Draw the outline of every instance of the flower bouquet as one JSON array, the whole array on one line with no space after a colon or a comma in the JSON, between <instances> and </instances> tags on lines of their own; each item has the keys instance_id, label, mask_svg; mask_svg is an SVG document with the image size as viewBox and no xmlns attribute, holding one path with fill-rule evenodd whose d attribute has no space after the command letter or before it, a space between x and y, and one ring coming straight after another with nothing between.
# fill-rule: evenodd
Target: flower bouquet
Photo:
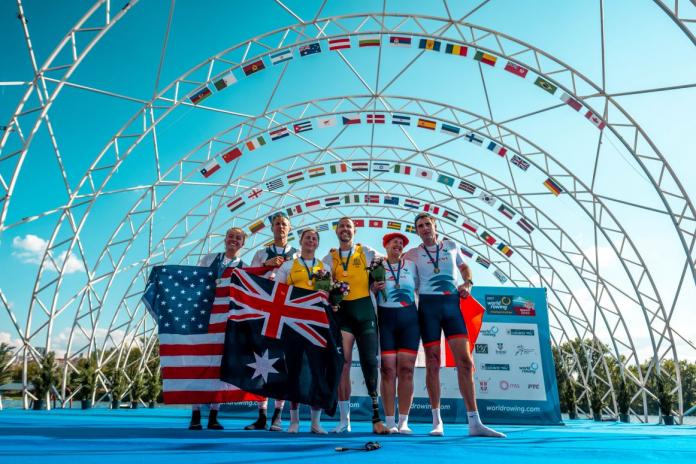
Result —
<instances>
[{"instance_id":1,"label":"flower bouquet","mask_svg":"<svg viewBox=\"0 0 696 464\"><path fill-rule=\"evenodd\" d=\"M370 275L375 282L386 282L386 271L384 265L384 258L380 257L375 257L367 269ZM386 291L383 288L380 292L384 300L387 301Z\"/></svg>"},{"instance_id":2,"label":"flower bouquet","mask_svg":"<svg viewBox=\"0 0 696 464\"><path fill-rule=\"evenodd\" d=\"M315 289L318 290L324 291L328 293L332 290L332 282L330 272L324 269L319 269L314 273L312 277L315 283Z\"/></svg>"},{"instance_id":3,"label":"flower bouquet","mask_svg":"<svg viewBox=\"0 0 696 464\"><path fill-rule=\"evenodd\" d=\"M343 281L335 281L332 285L329 294L329 298L332 306L336 306L340 304L343 299L348 295L350 291L350 287L348 283Z\"/></svg>"}]
</instances>

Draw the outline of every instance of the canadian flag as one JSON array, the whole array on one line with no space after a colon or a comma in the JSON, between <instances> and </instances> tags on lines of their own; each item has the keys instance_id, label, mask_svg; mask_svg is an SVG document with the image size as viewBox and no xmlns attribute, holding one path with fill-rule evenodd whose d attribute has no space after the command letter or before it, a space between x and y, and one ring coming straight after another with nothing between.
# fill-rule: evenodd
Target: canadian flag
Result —
<instances>
[{"instance_id":1,"label":"canadian flag","mask_svg":"<svg viewBox=\"0 0 696 464\"><path fill-rule=\"evenodd\" d=\"M599 129L602 130L606 125L606 123L595 114L591 111L586 111L588 112L584 116L594 125Z\"/></svg>"}]
</instances>

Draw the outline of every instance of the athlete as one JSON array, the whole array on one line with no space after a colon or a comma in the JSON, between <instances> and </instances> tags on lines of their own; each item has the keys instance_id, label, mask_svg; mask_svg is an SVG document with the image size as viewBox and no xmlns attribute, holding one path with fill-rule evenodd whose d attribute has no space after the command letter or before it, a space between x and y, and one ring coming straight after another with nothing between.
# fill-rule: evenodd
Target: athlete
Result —
<instances>
[{"instance_id":1,"label":"athlete","mask_svg":"<svg viewBox=\"0 0 696 464\"><path fill-rule=\"evenodd\" d=\"M466 405L470 436L505 437L502 433L493 430L483 425L478 414L475 396L473 373L474 367L470 352L465 323L459 308L459 299L468 297L472 284L472 273L455 243L450 240L438 240L435 218L425 212L416 216L414 225L417 233L422 241L421 245L408 251L404 257L415 263L418 271L419 279L418 293L419 297L418 311L421 334L426 360L426 385L432 409L433 425L430 435L437 436L444 436L444 428L440 413L440 339L443 331L454 356L457 370L459 389ZM465 282L457 286L457 270Z\"/></svg>"},{"instance_id":2,"label":"athlete","mask_svg":"<svg viewBox=\"0 0 696 464\"><path fill-rule=\"evenodd\" d=\"M283 213L276 213L271 217L272 231L274 236L274 240L272 244L257 251L252 260L251 267L272 266L274 269L265 272L264 277L274 280L277 268L285 262L294 258L298 250L288 245L288 235L291 229L291 225L288 217ZM267 408L268 400L258 402L258 416L255 422L246 426L244 430L261 430L265 429L267 420ZM272 417L270 431L282 431L282 412L284 405L284 400L275 400L273 417Z\"/></svg>"},{"instance_id":3,"label":"athlete","mask_svg":"<svg viewBox=\"0 0 696 464\"><path fill-rule=\"evenodd\" d=\"M308 290L316 290L315 283L314 274L320 270L324 269L323 261L315 259L315 251L319 244L319 236L317 231L311 228L307 228L302 231L300 238L300 244L301 250L298 256L293 260L284 262L276 272L276 280L300 288ZM327 434L326 430L322 428L320 421L322 409L313 407L311 409L311 432L317 434ZM290 412L291 421L287 433L298 433L300 424L299 417L299 404L292 401Z\"/></svg>"},{"instance_id":4,"label":"athlete","mask_svg":"<svg viewBox=\"0 0 696 464\"><path fill-rule=\"evenodd\" d=\"M386 417L386 426L390 433L412 434L408 424L408 418L413 396L413 374L420 338L417 309L415 303L415 290L418 284L417 270L415 264L402 258L403 248L409 244L408 238L400 233L388 233L383 238L383 245L386 250L387 257L384 263L386 271L386 281L372 283L372 290L375 294L378 306L378 319L381 356L381 382L380 387L383 405ZM397 391L397 377L398 379L398 407L399 413L398 426L395 420L395 399Z\"/></svg>"},{"instance_id":5,"label":"athlete","mask_svg":"<svg viewBox=\"0 0 696 464\"><path fill-rule=\"evenodd\" d=\"M376 255L375 249L354 243L355 227L353 221L345 216L339 220L336 229L336 234L339 240L339 249L332 249L323 261L335 280L347 282L350 286L350 292L339 305L337 309L337 317L342 335L344 356L345 360L338 391L340 418L339 424L332 432L337 433L351 432L350 417L350 396L351 392L350 373L353 345L357 343L361 367L368 393L372 400L373 418L373 432L379 434L389 433L379 416L377 384L378 380L378 343L376 317L369 290L369 274L367 269Z\"/></svg>"},{"instance_id":6,"label":"athlete","mask_svg":"<svg viewBox=\"0 0 696 464\"><path fill-rule=\"evenodd\" d=\"M240 251L245 242L246 235L242 229L234 227L227 230L224 241L225 247L225 253L213 253L204 255L200 260L198 265L204 267L210 267L219 280L226 268L233 267L243 267L244 264L239 256ZM217 419L220 403L210 403L207 429L220 430L224 429ZM192 413L189 430L202 430L201 419L201 404L196 404L192 406Z\"/></svg>"}]
</instances>

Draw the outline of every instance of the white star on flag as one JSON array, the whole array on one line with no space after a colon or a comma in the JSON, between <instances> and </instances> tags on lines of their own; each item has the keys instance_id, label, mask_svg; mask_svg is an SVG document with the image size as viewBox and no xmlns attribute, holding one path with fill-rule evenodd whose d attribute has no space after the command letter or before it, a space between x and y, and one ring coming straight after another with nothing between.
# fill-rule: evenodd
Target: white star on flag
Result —
<instances>
[{"instance_id":1,"label":"white star on flag","mask_svg":"<svg viewBox=\"0 0 696 464\"><path fill-rule=\"evenodd\" d=\"M253 372L252 379L253 379L259 376L263 377L264 382L267 382L269 373L279 373L272 365L280 358L268 358L268 350L266 350L263 355L264 356L260 356L254 352L255 362L246 365L254 369L254 374Z\"/></svg>"}]
</instances>

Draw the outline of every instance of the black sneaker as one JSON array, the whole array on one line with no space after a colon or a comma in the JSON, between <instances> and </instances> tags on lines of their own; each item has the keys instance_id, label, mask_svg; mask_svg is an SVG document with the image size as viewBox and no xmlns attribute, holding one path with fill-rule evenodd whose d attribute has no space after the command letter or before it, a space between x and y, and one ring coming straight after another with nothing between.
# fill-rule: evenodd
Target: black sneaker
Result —
<instances>
[{"instance_id":1,"label":"black sneaker","mask_svg":"<svg viewBox=\"0 0 696 464\"><path fill-rule=\"evenodd\" d=\"M218 411L216 410L211 410L209 414L207 428L213 430L224 430L224 427L219 423L217 419Z\"/></svg>"},{"instance_id":2,"label":"black sneaker","mask_svg":"<svg viewBox=\"0 0 696 464\"><path fill-rule=\"evenodd\" d=\"M202 430L201 419L201 415L200 410L194 410L191 417L190 424L188 428L190 430Z\"/></svg>"}]
</instances>

